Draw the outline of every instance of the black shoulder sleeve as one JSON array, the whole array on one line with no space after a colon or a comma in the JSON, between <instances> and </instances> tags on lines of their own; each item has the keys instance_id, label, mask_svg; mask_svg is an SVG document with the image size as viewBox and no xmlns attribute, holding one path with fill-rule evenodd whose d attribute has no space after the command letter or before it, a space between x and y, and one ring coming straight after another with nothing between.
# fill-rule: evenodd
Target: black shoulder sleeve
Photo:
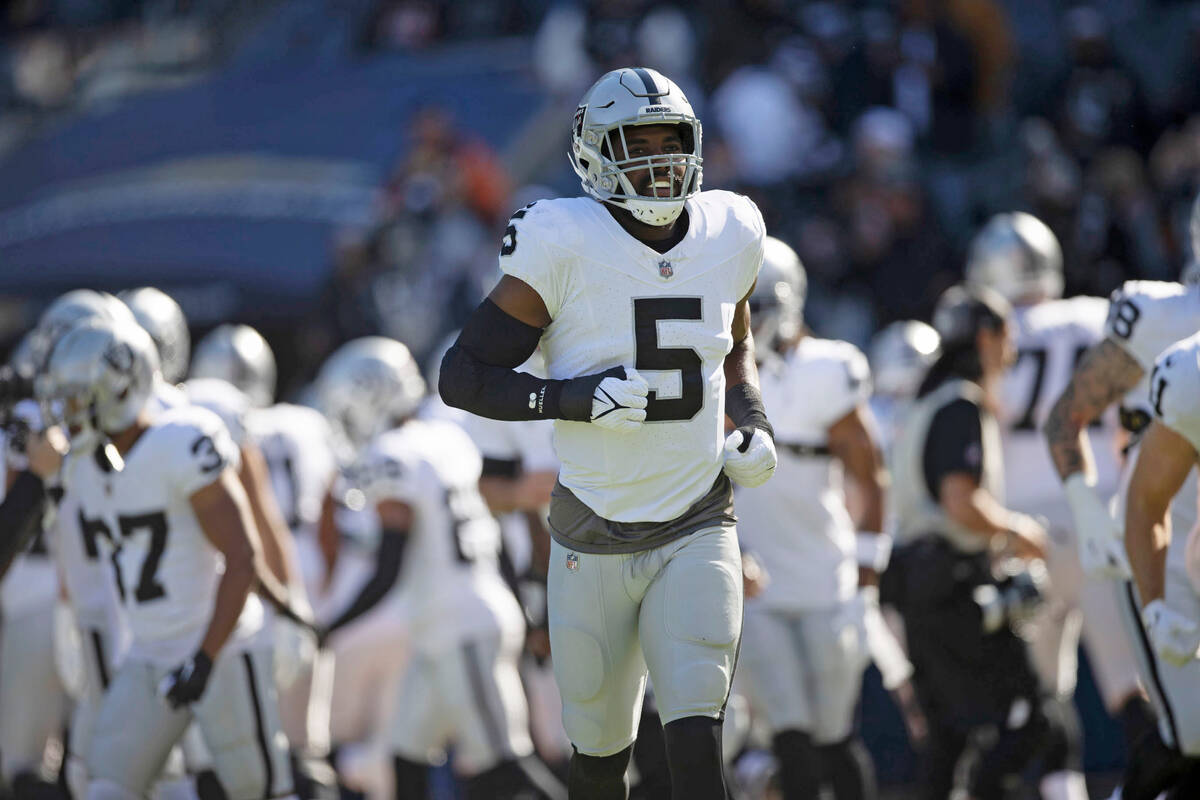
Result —
<instances>
[{"instance_id":1,"label":"black shoulder sleeve","mask_svg":"<svg viewBox=\"0 0 1200 800\"><path fill-rule=\"evenodd\" d=\"M503 420L560 419L560 399L564 381L549 380L513 370L533 354L540 339L541 329L526 324L504 312L488 298L471 315L455 343L442 359L438 388L442 399L449 405L489 418Z\"/></svg>"},{"instance_id":2,"label":"black shoulder sleeve","mask_svg":"<svg viewBox=\"0 0 1200 800\"><path fill-rule=\"evenodd\" d=\"M19 474L0 505L0 577L5 573L18 553L22 552L38 531L42 520L46 498L43 483L33 472L25 471Z\"/></svg>"},{"instance_id":3,"label":"black shoulder sleeve","mask_svg":"<svg viewBox=\"0 0 1200 800\"><path fill-rule=\"evenodd\" d=\"M923 468L926 485L932 497L940 501L940 482L946 475L956 473L967 473L977 480L982 476L983 452L981 409L969 400L960 398L944 406L934 415L927 432L923 455Z\"/></svg>"}]
</instances>

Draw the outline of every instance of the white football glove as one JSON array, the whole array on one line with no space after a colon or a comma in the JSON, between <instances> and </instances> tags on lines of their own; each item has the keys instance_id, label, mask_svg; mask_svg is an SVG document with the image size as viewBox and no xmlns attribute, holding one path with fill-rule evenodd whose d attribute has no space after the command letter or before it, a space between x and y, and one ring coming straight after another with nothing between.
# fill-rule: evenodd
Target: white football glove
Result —
<instances>
[{"instance_id":1,"label":"white football glove","mask_svg":"<svg viewBox=\"0 0 1200 800\"><path fill-rule=\"evenodd\" d=\"M626 379L613 376L604 378L595 388L592 401L591 423L613 431L626 432L636 431L643 423L646 417L647 398L649 387L647 381L639 374L631 369L626 369Z\"/></svg>"},{"instance_id":2,"label":"white football glove","mask_svg":"<svg viewBox=\"0 0 1200 800\"><path fill-rule=\"evenodd\" d=\"M753 428L748 442L746 436L750 428L739 428L727 436L724 446L724 471L735 482L744 487L753 488L766 482L774 473L777 463L777 453L771 436L763 429Z\"/></svg>"},{"instance_id":3,"label":"white football glove","mask_svg":"<svg viewBox=\"0 0 1200 800\"><path fill-rule=\"evenodd\" d=\"M1200 625L1195 621L1167 607L1161 599L1152 600L1144 609L1142 616L1145 627L1157 653L1166 661L1178 667L1186 666L1191 660L1200 658Z\"/></svg>"},{"instance_id":4,"label":"white football glove","mask_svg":"<svg viewBox=\"0 0 1200 800\"><path fill-rule=\"evenodd\" d=\"M1083 570L1090 576L1118 580L1129 580L1131 574L1120 529L1090 482L1080 473L1074 473L1066 481L1064 487L1075 525L1079 554Z\"/></svg>"}]
</instances>

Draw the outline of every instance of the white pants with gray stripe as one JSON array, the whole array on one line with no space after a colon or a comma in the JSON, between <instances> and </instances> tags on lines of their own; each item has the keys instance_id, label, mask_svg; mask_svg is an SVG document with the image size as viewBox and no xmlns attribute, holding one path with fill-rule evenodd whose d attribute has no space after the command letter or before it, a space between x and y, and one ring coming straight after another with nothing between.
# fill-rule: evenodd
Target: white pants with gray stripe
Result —
<instances>
[{"instance_id":1,"label":"white pants with gray stripe","mask_svg":"<svg viewBox=\"0 0 1200 800\"><path fill-rule=\"evenodd\" d=\"M503 761L526 756L534 751L529 733L528 708L517 666L523 639L514 632L490 634L463 642L458 648L433 655L414 653L401 680L391 738L391 752L413 762L433 762L452 743L454 747L455 772L466 777L484 772Z\"/></svg>"},{"instance_id":2,"label":"white pants with gray stripe","mask_svg":"<svg viewBox=\"0 0 1200 800\"><path fill-rule=\"evenodd\" d=\"M217 659L203 697L190 707L173 710L158 693L159 683L173 667L160 667L138 659L127 658L115 675L96 715L87 769L94 788L97 781L109 781L138 796L143 796L164 769L169 755L194 720L212 757L213 767L230 800L250 800L291 794L292 785L286 738L280 725L270 643L224 649Z\"/></svg>"},{"instance_id":3,"label":"white pants with gray stripe","mask_svg":"<svg viewBox=\"0 0 1200 800\"><path fill-rule=\"evenodd\" d=\"M1116 583L1117 589L1121 594L1123 618L1137 657L1144 685L1159 714L1159 729L1164 741L1190 757L1200 756L1200 660L1192 660L1182 667L1173 665L1157 656L1143 627L1140 614L1141 604L1133 583ZM1200 620L1200 598L1191 586L1182 564L1168 560L1165 581L1165 603L1173 610L1192 620Z\"/></svg>"}]
</instances>

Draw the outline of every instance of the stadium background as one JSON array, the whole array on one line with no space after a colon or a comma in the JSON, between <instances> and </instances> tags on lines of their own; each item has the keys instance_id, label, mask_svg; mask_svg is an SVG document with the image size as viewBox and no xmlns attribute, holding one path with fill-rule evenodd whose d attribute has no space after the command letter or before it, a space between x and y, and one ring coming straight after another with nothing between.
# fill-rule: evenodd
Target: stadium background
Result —
<instances>
[{"instance_id":1,"label":"stadium background","mask_svg":"<svg viewBox=\"0 0 1200 800\"><path fill-rule=\"evenodd\" d=\"M772 233L794 245L809 271L808 322L817 333L866 345L873 331L895 318L926 318L936 296L960 274L966 245L977 226L996 210L1026 209L1048 222L1063 244L1068 294L1105 294L1129 278L1175 279L1188 253L1187 213L1200 181L1200 19L1200 3L1111 0L1081 5L1043 0L899 0L895 2L714 0L674 4L636 0L560 3L543 0L107 0L9 0L0 16L0 351L12 345L52 297L80 286L113 291L151 283L177 297L198 336L222 321L245 321L265 332L279 359L281 397L298 397L323 357L348 338L378 332L404 340L418 358L427 359L496 279L496 250L508 215L530 200L579 190L566 158L570 116L581 93L607 68L636 64L657 67L683 86L704 122L705 186L740 190L759 202ZM914 766L901 723L872 669L863 697L863 730L885 786L909 780ZM1085 673L1077 699L1084 723L1088 771L1110 772L1120 767L1119 738Z\"/></svg>"}]
</instances>

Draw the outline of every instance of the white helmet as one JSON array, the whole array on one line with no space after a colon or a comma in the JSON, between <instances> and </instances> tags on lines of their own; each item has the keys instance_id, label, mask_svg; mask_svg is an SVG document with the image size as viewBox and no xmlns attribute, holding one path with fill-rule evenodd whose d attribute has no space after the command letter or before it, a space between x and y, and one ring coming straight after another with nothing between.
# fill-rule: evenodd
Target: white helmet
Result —
<instances>
[{"instance_id":1,"label":"white helmet","mask_svg":"<svg viewBox=\"0 0 1200 800\"><path fill-rule=\"evenodd\" d=\"M29 359L36 372L45 367L48 358L57 341L71 328L87 320L98 319L114 322L138 324L128 306L109 293L77 288L55 299L43 312L30 336L29 349Z\"/></svg>"},{"instance_id":2,"label":"white helmet","mask_svg":"<svg viewBox=\"0 0 1200 800\"><path fill-rule=\"evenodd\" d=\"M396 421L414 413L426 393L426 385L419 368L406 347L394 339L372 336L354 340L342 346L329 357L321 368L316 380L317 404L346 444L357 452L376 435L394 426Z\"/></svg>"},{"instance_id":3,"label":"white helmet","mask_svg":"<svg viewBox=\"0 0 1200 800\"><path fill-rule=\"evenodd\" d=\"M584 95L574 115L570 161L586 193L596 199L629 210L641 223L664 227L677 219L687 198L700 191L702 176L702 128L690 104L679 87L657 71L645 68L622 68L605 74ZM630 127L655 124L678 125L683 145L679 153L632 157L614 160L614 143L620 141L622 154L628 154L626 143ZM669 179L665 195L640 195L630 179L630 173L655 168L669 167Z\"/></svg>"},{"instance_id":4,"label":"white helmet","mask_svg":"<svg viewBox=\"0 0 1200 800\"><path fill-rule=\"evenodd\" d=\"M927 370L937 359L940 353L940 338L936 330L926 323L915 320L901 320L890 324L874 335L867 350L874 387L877 393L897 397L910 397L915 396Z\"/></svg>"},{"instance_id":5,"label":"white helmet","mask_svg":"<svg viewBox=\"0 0 1200 800\"><path fill-rule=\"evenodd\" d=\"M113 435L130 427L151 397L159 372L158 351L148 333L133 321L112 321L97 317L77 324L60 337L55 344L43 371L36 380L36 393L50 419L63 423L70 432L75 443L93 431Z\"/></svg>"},{"instance_id":6,"label":"white helmet","mask_svg":"<svg viewBox=\"0 0 1200 800\"><path fill-rule=\"evenodd\" d=\"M755 287L749 299L751 310L751 322L755 339L764 347L774 347L777 342L790 341L800 330L807 287L806 273L796 252L786 242L768 235L764 242L763 261Z\"/></svg>"},{"instance_id":7,"label":"white helmet","mask_svg":"<svg viewBox=\"0 0 1200 800\"><path fill-rule=\"evenodd\" d=\"M1063 291L1063 259L1060 244L1051 229L1037 218L1023 211L994 215L972 241L965 272L965 280L969 287L985 286L997 292L1013 303L1039 298L1060 298Z\"/></svg>"},{"instance_id":8,"label":"white helmet","mask_svg":"<svg viewBox=\"0 0 1200 800\"><path fill-rule=\"evenodd\" d=\"M167 294L154 287L143 287L123 292L117 296L129 307L139 324L147 330L158 349L164 379L173 384L181 382L187 374L190 345L190 338L186 317L177 302Z\"/></svg>"},{"instance_id":9,"label":"white helmet","mask_svg":"<svg viewBox=\"0 0 1200 800\"><path fill-rule=\"evenodd\" d=\"M200 340L193 355L190 376L194 378L215 378L228 382L246 394L256 406L267 407L273 402L277 375L275 358L269 345L259 332L247 325L224 324L216 328Z\"/></svg>"}]
</instances>

